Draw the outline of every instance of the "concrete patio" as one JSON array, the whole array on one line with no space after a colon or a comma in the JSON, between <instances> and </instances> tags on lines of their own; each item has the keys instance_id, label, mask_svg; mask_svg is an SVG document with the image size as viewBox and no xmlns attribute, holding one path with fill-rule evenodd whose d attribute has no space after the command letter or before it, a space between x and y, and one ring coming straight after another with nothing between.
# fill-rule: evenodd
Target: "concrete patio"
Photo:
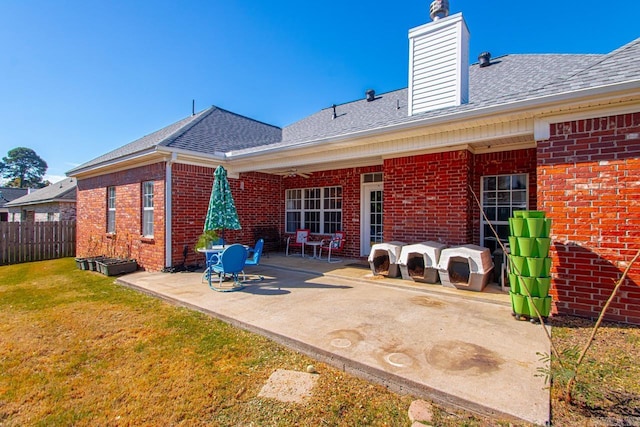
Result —
<instances>
[{"instance_id":1,"label":"concrete patio","mask_svg":"<svg viewBox=\"0 0 640 427\"><path fill-rule=\"evenodd\" d=\"M433 400L442 404L504 419L519 419L542 425L550 420L550 396L543 378L536 376L538 368L544 367L537 353L550 354L549 343L541 327L512 317L508 293L502 292L497 284L489 285L482 293L445 288L441 286L375 276L354 259L335 264L315 259L270 254L262 259L261 265L247 270L246 288L235 292L214 292L201 279L201 273L157 273L139 272L120 277L117 282L170 301L201 311L240 327L266 336L289 347L349 372L387 386L393 390Z\"/></svg>"}]
</instances>

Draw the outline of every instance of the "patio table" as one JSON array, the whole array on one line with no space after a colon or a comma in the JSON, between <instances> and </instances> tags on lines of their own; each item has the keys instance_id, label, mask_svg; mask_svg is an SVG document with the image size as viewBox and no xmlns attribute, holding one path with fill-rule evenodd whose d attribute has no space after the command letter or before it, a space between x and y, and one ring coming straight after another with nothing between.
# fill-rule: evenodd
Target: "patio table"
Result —
<instances>
[{"instance_id":1,"label":"patio table","mask_svg":"<svg viewBox=\"0 0 640 427\"><path fill-rule=\"evenodd\" d=\"M315 259L319 258L317 256L317 249L322 243L322 241L307 241L302 245L307 246L312 246L313 248L313 258ZM304 256L304 251L302 255Z\"/></svg>"}]
</instances>

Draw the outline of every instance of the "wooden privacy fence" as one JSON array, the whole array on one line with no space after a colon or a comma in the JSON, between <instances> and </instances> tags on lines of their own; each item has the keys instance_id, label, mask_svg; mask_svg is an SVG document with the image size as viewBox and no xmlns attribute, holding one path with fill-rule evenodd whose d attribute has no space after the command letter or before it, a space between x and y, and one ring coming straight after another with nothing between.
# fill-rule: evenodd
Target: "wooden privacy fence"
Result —
<instances>
[{"instance_id":1,"label":"wooden privacy fence","mask_svg":"<svg viewBox=\"0 0 640 427\"><path fill-rule=\"evenodd\" d=\"M12 264L66 257L75 256L75 243L76 225L75 221L50 221L48 222L0 222L0 265Z\"/></svg>"}]
</instances>

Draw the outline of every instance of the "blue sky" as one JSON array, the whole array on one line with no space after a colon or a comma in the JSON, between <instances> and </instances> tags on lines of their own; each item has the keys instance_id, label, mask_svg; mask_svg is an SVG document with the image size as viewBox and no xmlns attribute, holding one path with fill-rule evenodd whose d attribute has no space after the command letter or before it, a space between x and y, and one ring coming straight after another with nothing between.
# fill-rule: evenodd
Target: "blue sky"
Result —
<instances>
[{"instance_id":1,"label":"blue sky","mask_svg":"<svg viewBox=\"0 0 640 427\"><path fill-rule=\"evenodd\" d=\"M338 104L361 98L369 87L381 93L407 86L408 29L429 22L429 0L389 1L354 0L341 2L272 0L268 1L62 0L0 0L0 158L16 146L32 147L49 165L48 177L55 181L75 166L190 115L194 98L197 111L215 105L274 125L285 126L334 103ZM450 0L451 13L462 12L471 33L470 57L473 63L481 51L490 51L493 56L522 53L606 53L639 37L640 2L629 0L610 2L559 1L553 2Z\"/></svg>"}]
</instances>

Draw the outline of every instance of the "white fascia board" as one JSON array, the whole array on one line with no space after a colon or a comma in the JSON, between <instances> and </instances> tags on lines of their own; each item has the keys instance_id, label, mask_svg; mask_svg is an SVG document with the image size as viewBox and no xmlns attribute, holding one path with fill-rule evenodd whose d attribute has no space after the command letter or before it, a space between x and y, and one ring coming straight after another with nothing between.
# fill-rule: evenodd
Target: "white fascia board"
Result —
<instances>
[{"instance_id":1,"label":"white fascia board","mask_svg":"<svg viewBox=\"0 0 640 427\"><path fill-rule=\"evenodd\" d=\"M130 168L132 164L136 167L154 163L171 159L174 153L179 156L192 156L199 159L208 159L219 162L225 160L225 153L219 152L213 155L204 154L193 151L173 148L160 146L156 146L143 150L113 159L91 165L85 168L73 169L65 174L72 177L83 176L95 176L103 174L106 168L109 172L124 170ZM205 164L201 160L198 164Z\"/></svg>"},{"instance_id":2,"label":"white fascia board","mask_svg":"<svg viewBox=\"0 0 640 427\"><path fill-rule=\"evenodd\" d=\"M145 158L157 153L155 147L147 149L116 158L97 163L83 168L81 167L66 172L66 176L75 177L82 175L100 175L95 173L96 172L106 168L116 167L120 164L126 162L128 163L133 161L142 160Z\"/></svg>"},{"instance_id":3,"label":"white fascia board","mask_svg":"<svg viewBox=\"0 0 640 427\"><path fill-rule=\"evenodd\" d=\"M456 121L476 119L485 116L509 113L530 109L539 109L547 105L593 96L597 96L619 91L636 90L640 89L640 80L634 80L626 82L549 95L485 107L467 111L422 119L418 119L407 122L343 134L338 136L305 141L289 145L281 145L271 148L267 147L253 151L236 153L232 151L225 153L228 161L250 157L254 157L264 154L275 154L303 148L310 148L320 145L340 143L357 138L362 138L388 132L401 131L419 127L440 125Z\"/></svg>"},{"instance_id":4,"label":"white fascia board","mask_svg":"<svg viewBox=\"0 0 640 427\"><path fill-rule=\"evenodd\" d=\"M37 200L31 201L15 204L6 203L5 206L8 207L17 207L35 205L47 204L56 203L76 203L76 200L70 199L63 199L56 198L52 199Z\"/></svg>"}]
</instances>

